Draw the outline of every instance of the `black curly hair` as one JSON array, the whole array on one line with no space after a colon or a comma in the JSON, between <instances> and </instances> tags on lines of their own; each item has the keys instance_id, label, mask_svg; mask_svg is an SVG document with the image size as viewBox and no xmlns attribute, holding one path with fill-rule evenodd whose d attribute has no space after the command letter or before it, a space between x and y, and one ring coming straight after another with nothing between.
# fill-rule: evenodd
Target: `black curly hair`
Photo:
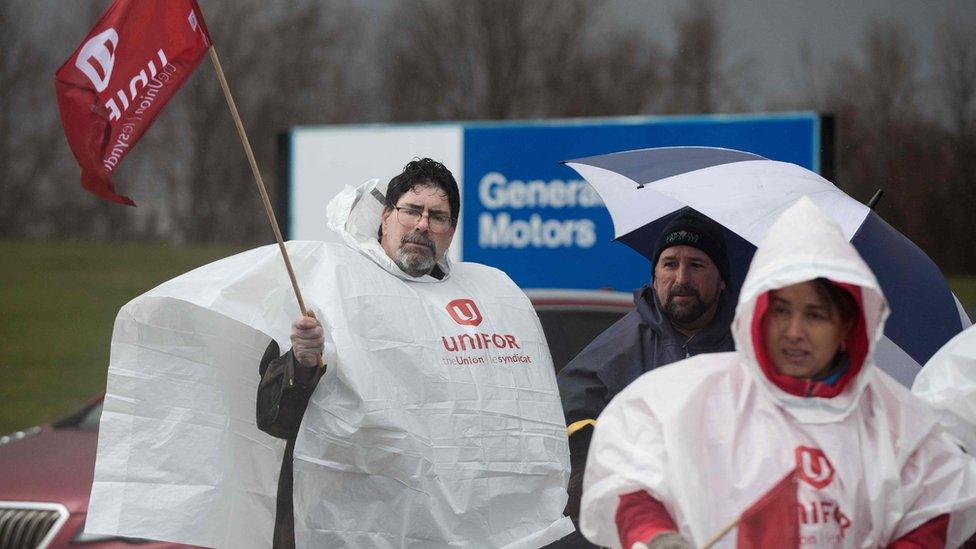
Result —
<instances>
[{"instance_id":1,"label":"black curly hair","mask_svg":"<svg viewBox=\"0 0 976 549\"><path fill-rule=\"evenodd\" d=\"M460 200L458 185L452 173L441 163L429 158L414 159L406 165L403 172L391 179L386 194L385 209L389 210L395 207L402 195L416 186L432 186L442 189L447 195L450 209L451 217L456 220L459 214Z\"/></svg>"}]
</instances>

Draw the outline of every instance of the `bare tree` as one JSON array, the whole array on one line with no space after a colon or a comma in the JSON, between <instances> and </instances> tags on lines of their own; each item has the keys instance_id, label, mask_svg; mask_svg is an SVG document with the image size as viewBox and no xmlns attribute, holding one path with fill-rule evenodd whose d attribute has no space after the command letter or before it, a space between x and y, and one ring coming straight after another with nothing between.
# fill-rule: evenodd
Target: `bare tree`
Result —
<instances>
[{"instance_id":1,"label":"bare tree","mask_svg":"<svg viewBox=\"0 0 976 549\"><path fill-rule=\"evenodd\" d=\"M307 0L274 9L257 0L203 5L208 25L265 182L273 198L277 134L298 123L350 121L357 113L355 98L347 82L353 68L343 61L355 45L358 21L352 8L338 9L335 2L328 4ZM155 178L162 174L168 188L165 197L168 228L178 240L236 242L257 242L270 240L271 234L246 157L212 66L206 60L169 108L166 133L157 145L159 160Z\"/></svg>"},{"instance_id":2,"label":"bare tree","mask_svg":"<svg viewBox=\"0 0 976 549\"><path fill-rule=\"evenodd\" d=\"M671 54L668 63L666 111L673 113L709 113L727 109L731 110L743 107L743 100L735 91L742 88L743 79L737 78L738 74L746 73L751 63L748 59L730 63L726 55L727 47L724 40L721 10L713 0L693 0L675 13L673 20L677 38L675 48Z\"/></svg>"},{"instance_id":3,"label":"bare tree","mask_svg":"<svg viewBox=\"0 0 976 549\"><path fill-rule=\"evenodd\" d=\"M590 46L577 41L580 51L566 53L561 70L539 70L546 80L539 96L540 102L533 110L533 116L601 116L624 115L658 112L662 101L663 67L664 56L659 46L651 42L639 31L614 31L613 40L594 39Z\"/></svg>"},{"instance_id":4,"label":"bare tree","mask_svg":"<svg viewBox=\"0 0 976 549\"><path fill-rule=\"evenodd\" d=\"M976 211L976 31L956 21L946 20L936 30L933 64L935 71L934 85L948 115L949 129L944 140L945 164L953 170L945 182L946 207L942 213L942 221L944 234L963 233L969 230L973 211ZM947 264L956 272L976 272L976 257L956 250L947 257Z\"/></svg>"},{"instance_id":5,"label":"bare tree","mask_svg":"<svg viewBox=\"0 0 976 549\"><path fill-rule=\"evenodd\" d=\"M910 138L920 118L917 101L916 48L901 25L889 20L870 22L866 27L858 57L841 59L833 64L834 79L828 100L833 110L843 117L840 149L842 153L839 172L849 178L849 184L866 200L877 186L889 186L905 174L896 168L899 159L908 155L908 149L915 140ZM906 198L902 192L893 193L889 191L887 201L898 202Z\"/></svg>"},{"instance_id":6,"label":"bare tree","mask_svg":"<svg viewBox=\"0 0 976 549\"><path fill-rule=\"evenodd\" d=\"M976 30L957 21L945 20L936 32L933 64L936 74L935 83L950 118L951 129L959 136L973 129L972 125L976 119Z\"/></svg>"},{"instance_id":7,"label":"bare tree","mask_svg":"<svg viewBox=\"0 0 976 549\"><path fill-rule=\"evenodd\" d=\"M976 154L964 128L972 127L972 85L965 76L976 45L964 38L969 30L946 23L937 31L936 50L932 59L935 69L934 90L943 100L947 112L952 113L949 131L923 107L919 97L921 86L917 62L917 49L904 26L890 20L875 20L866 25L859 50L848 56L828 62L815 59L807 47L801 57L802 72L799 80L806 92L799 105L835 115L838 158L837 184L854 197L866 202L879 187L887 192L878 210L884 218L925 250L945 272L976 272L976 258L960 252L958 240L943 235L968 233L972 212L976 207L974 175L966 175L966 162L972 168Z\"/></svg>"},{"instance_id":8,"label":"bare tree","mask_svg":"<svg viewBox=\"0 0 976 549\"><path fill-rule=\"evenodd\" d=\"M910 123L917 119L920 113L917 101L918 84L917 69L917 47L914 42L906 38L909 34L903 24L888 20L882 20L869 24L862 48L865 60L858 66L851 66L841 72L850 76L849 84L864 84L860 89L859 107L863 116L879 129L885 129L901 124ZM852 88L850 92L854 92L859 88Z\"/></svg>"},{"instance_id":9,"label":"bare tree","mask_svg":"<svg viewBox=\"0 0 976 549\"><path fill-rule=\"evenodd\" d=\"M448 0L414 0L396 5L383 34L390 39L383 81L383 94L390 106L392 120L503 119L522 117L603 115L641 112L658 93L657 48L640 34L600 36L598 47L586 38L599 12L599 2L544 0L478 0L455 2Z\"/></svg>"},{"instance_id":10,"label":"bare tree","mask_svg":"<svg viewBox=\"0 0 976 549\"><path fill-rule=\"evenodd\" d=\"M940 128L924 116L919 104L918 94L920 84L917 67L917 49L903 25L890 20L877 20L868 24L857 57L841 59L833 63L826 107L837 115L838 163L838 183L856 198L866 202L876 189L882 188L887 192L879 210L886 220L905 234L932 256L941 267L951 269L954 261L951 240L937 237L947 228L947 208L953 208L948 191L953 172L946 160Z\"/></svg>"},{"instance_id":11,"label":"bare tree","mask_svg":"<svg viewBox=\"0 0 976 549\"><path fill-rule=\"evenodd\" d=\"M128 208L102 201L80 189L78 168L64 139L53 89L53 75L108 5L108 1L56 4L12 0L0 4L0 107L4 115L0 120L0 236L48 236L120 239L159 239L237 242L267 241L271 237L245 157L216 79L206 59L114 175L120 191L133 197L140 207ZM349 122L374 105L358 96L365 72L354 66L362 22L357 6L350 0L301 0L285 4L269 4L255 0L232 2L201 2L266 182L273 193L277 134L295 123ZM40 41L34 35L64 36L66 40Z\"/></svg>"},{"instance_id":12,"label":"bare tree","mask_svg":"<svg viewBox=\"0 0 976 549\"><path fill-rule=\"evenodd\" d=\"M54 231L44 212L59 201L45 177L58 162L64 142L57 119L57 108L52 94L54 65L48 54L32 42L30 30L42 20L42 14L31 5L23 2L0 3L0 26L4 29L0 36L0 114L0 166L3 171L0 184L0 236L45 236Z\"/></svg>"},{"instance_id":13,"label":"bare tree","mask_svg":"<svg viewBox=\"0 0 976 549\"><path fill-rule=\"evenodd\" d=\"M0 118L0 165L6 166L4 177L0 177L0 193L4 198L0 202L0 234L8 236L18 235L24 224L22 217L26 212L23 204L28 203L32 193L30 186L22 184L25 178L34 178L41 165L40 159L23 153L33 139L14 129L19 124L14 113L36 110L36 104L31 104L32 94L24 89L41 84L37 74L32 74L38 65L36 52L19 32L19 26L12 25L9 21L21 19L16 5L4 3L0 7L0 26L6 30L0 36L0 113L5 113Z\"/></svg>"}]
</instances>

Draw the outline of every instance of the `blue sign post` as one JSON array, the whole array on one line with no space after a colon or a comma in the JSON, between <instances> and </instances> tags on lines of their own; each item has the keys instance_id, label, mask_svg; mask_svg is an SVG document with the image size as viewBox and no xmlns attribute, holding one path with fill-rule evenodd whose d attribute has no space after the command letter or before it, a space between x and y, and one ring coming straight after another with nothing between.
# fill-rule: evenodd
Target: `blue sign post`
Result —
<instances>
[{"instance_id":1,"label":"blue sign post","mask_svg":"<svg viewBox=\"0 0 976 549\"><path fill-rule=\"evenodd\" d=\"M594 190L571 169L559 163L563 160L634 149L670 146L712 146L748 151L770 159L794 163L814 171L820 171L821 143L821 118L815 112L784 115L710 116L679 118L647 118L601 121L505 124L464 124L463 129L463 259L499 267L523 288L565 288L630 290L646 283L651 276L648 261L623 244L614 242L611 218Z\"/></svg>"}]
</instances>

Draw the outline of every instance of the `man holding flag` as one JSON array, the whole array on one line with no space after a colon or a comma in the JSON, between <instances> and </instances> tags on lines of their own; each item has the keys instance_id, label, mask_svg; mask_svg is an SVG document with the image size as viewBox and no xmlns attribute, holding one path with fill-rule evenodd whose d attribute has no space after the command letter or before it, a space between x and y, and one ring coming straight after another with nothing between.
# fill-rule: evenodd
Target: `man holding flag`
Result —
<instances>
[{"instance_id":1,"label":"man holding flag","mask_svg":"<svg viewBox=\"0 0 976 549\"><path fill-rule=\"evenodd\" d=\"M329 226L342 236L345 245L326 249L336 260L320 267L313 290L320 295L317 318L299 318L290 329L291 350L278 358L278 345L273 342L261 362L262 381L257 396L258 427L288 440L294 448L294 498L290 492L292 460L287 452L280 475L274 547L290 547L292 499L297 546L323 547L540 546L573 530L561 512L566 500L568 451L553 368L539 323L528 300L502 272L484 266L450 261L446 253L453 236L461 202L455 178L442 164L427 158L413 161L386 186L375 181L357 189L348 188L328 205ZM317 381L316 358L325 351L325 374Z\"/></svg>"},{"instance_id":2,"label":"man holding flag","mask_svg":"<svg viewBox=\"0 0 976 549\"><path fill-rule=\"evenodd\" d=\"M118 165L145 132L168 101L191 74L211 46L211 41L198 5L194 0L170 0L163 2L139 2L117 1L108 9L80 46L56 73L56 88L61 118L69 144L82 169L81 180L85 189L105 199L133 206L132 199L116 193L112 175Z\"/></svg>"},{"instance_id":3,"label":"man holding flag","mask_svg":"<svg viewBox=\"0 0 976 549\"><path fill-rule=\"evenodd\" d=\"M453 237L459 209L458 185L446 167L428 158L412 162L387 186L375 180L342 192L328 204L328 223L345 243L283 242L213 48L209 48L280 246L264 247L210 264L161 285L127 304L116 319L86 532L222 547L291 546L290 531L275 526L275 492L294 506L294 542L297 547L372 547L541 546L572 532L572 523L563 514L569 465L565 428L549 349L531 303L504 273L481 265L452 262L445 253ZM199 8L191 1L116 1L57 75L59 99L68 140L82 168L82 184L98 196L131 205L132 201L116 193L111 174L210 44ZM294 495L276 478L280 464L284 484L294 468ZM277 343L292 339L294 349L277 359ZM282 258L295 291L283 284ZM297 290L302 279L311 310ZM264 379L258 384L253 369L260 363ZM258 426L290 442L263 434Z\"/></svg>"}]
</instances>

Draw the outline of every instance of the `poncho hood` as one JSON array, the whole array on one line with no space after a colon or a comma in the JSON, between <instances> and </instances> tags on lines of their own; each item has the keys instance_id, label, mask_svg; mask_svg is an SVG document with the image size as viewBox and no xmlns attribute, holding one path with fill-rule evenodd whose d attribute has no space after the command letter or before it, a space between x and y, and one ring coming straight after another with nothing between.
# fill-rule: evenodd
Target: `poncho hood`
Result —
<instances>
[{"instance_id":1,"label":"poncho hood","mask_svg":"<svg viewBox=\"0 0 976 549\"><path fill-rule=\"evenodd\" d=\"M758 248L743 285L732 330L738 352L750 374L758 379L760 388L800 421L817 423L837 421L847 416L853 409L875 371L873 353L883 334L888 307L876 278L834 221L820 211L812 201L804 196L780 216ZM796 379L779 373L768 358L761 343L762 316L766 310L769 292L820 277L828 279L851 293L862 310L849 338L850 366L832 388L819 383Z\"/></svg>"},{"instance_id":2,"label":"poncho hood","mask_svg":"<svg viewBox=\"0 0 976 549\"><path fill-rule=\"evenodd\" d=\"M740 519L737 529L718 540L714 547L755 546L757 534L784 533L792 538L791 525L776 510L792 511L803 547L886 547L927 522L949 513L946 547L957 547L972 534L976 499L976 462L945 440L929 407L875 366L874 351L881 336L888 307L873 275L836 226L805 197L782 214L759 247L744 283L733 329L737 352L699 355L644 374L615 397L598 417L588 455L581 508L581 530L592 543L618 548L617 514L622 496L643 491L660 503L683 537L700 547ZM864 360L851 359L848 378L833 397L799 396L762 366L754 329L763 297L773 290L822 276L860 295Z\"/></svg>"},{"instance_id":3,"label":"poncho hood","mask_svg":"<svg viewBox=\"0 0 976 549\"><path fill-rule=\"evenodd\" d=\"M388 183L383 183L378 179L372 179L357 187L347 186L327 204L326 213L328 226L339 235L346 244L369 258L391 274L402 279L418 282L437 282L450 276L452 263L446 253L436 264L445 275L440 279L429 275L418 277L410 276L396 265L379 243L378 234L384 208Z\"/></svg>"}]
</instances>

